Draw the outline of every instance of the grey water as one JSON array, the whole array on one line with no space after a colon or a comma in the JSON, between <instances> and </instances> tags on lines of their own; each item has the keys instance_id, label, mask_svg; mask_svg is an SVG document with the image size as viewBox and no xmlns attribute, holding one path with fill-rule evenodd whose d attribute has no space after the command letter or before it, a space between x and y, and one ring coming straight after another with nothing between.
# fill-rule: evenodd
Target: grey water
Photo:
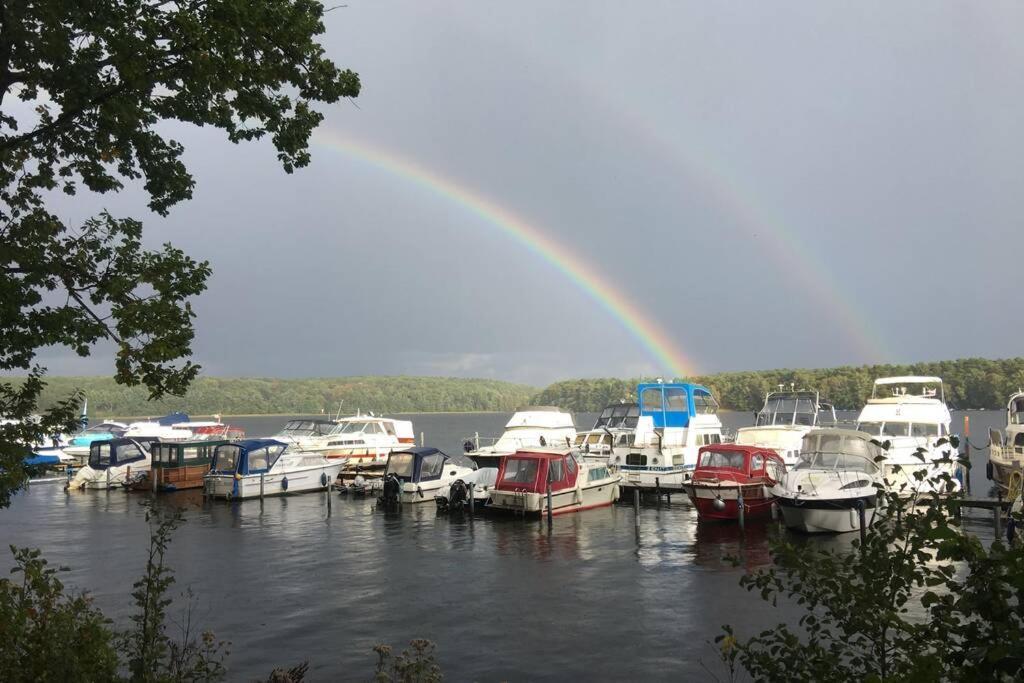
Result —
<instances>
[{"instance_id":1,"label":"grey water","mask_svg":"<svg viewBox=\"0 0 1024 683\"><path fill-rule=\"evenodd\" d=\"M310 661L309 680L372 680L374 644L386 643L400 650L416 637L434 641L447 680L647 680L727 678L712 641L728 623L745 636L800 616L789 607L773 608L739 586L742 573L769 565L769 537L786 532L771 522L741 530L729 524L698 524L695 512L683 497L641 507L638 533L630 504L556 517L550 532L545 522L506 518L441 516L430 503L393 513L375 509L373 499L333 496L329 510L325 493L229 503L205 501L197 491L159 496L157 504L183 508L187 522L176 532L167 559L176 572L174 619L181 619L186 588L192 591L193 621L230 642L229 680L265 679L272 668ZM118 491L65 493L58 484L39 484L16 496L10 509L0 511L0 541L6 545L39 547L51 563L69 567L62 580L72 589L89 591L104 611L123 626L131 612L130 587L143 570L149 532L140 503L147 495ZM411 414L417 434L443 450L459 451L466 436L500 434L508 414ZM985 445L989 427L1002 427L1001 411L971 412L972 443ZM254 436L274 433L287 418L224 418ZM972 451L974 495L987 495L986 450ZM987 541L993 537L992 517L979 514L966 520L967 530ZM721 418L730 430L751 423L750 413L724 413ZM853 535L807 540L839 547L848 547ZM595 416L577 415L577 425L588 429ZM965 413L954 414L954 431L959 431ZM12 560L6 555L0 562L5 573Z\"/></svg>"}]
</instances>

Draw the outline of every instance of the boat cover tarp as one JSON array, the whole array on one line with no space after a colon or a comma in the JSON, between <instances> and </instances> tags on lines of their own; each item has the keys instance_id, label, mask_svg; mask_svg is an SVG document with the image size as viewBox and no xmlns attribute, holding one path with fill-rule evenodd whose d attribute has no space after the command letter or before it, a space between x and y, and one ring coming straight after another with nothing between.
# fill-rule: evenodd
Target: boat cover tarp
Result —
<instances>
[{"instance_id":1,"label":"boat cover tarp","mask_svg":"<svg viewBox=\"0 0 1024 683\"><path fill-rule=\"evenodd\" d=\"M160 426L171 426L180 423L189 421L189 417L187 414L180 412L173 412L158 419L157 421Z\"/></svg>"}]
</instances>

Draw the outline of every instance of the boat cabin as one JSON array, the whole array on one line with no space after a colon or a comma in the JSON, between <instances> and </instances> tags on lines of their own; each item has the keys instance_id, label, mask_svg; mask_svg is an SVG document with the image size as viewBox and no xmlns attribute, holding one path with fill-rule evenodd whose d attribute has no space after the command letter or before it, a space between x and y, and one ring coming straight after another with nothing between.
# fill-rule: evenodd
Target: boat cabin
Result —
<instances>
[{"instance_id":1,"label":"boat cabin","mask_svg":"<svg viewBox=\"0 0 1024 683\"><path fill-rule=\"evenodd\" d=\"M538 451L519 451L504 458L499 465L495 490L502 491L545 493L549 480L553 491L574 488L580 467L571 452L566 450ZM605 468L590 468L590 474ZM607 469L603 474L607 478Z\"/></svg>"},{"instance_id":2,"label":"boat cabin","mask_svg":"<svg viewBox=\"0 0 1024 683\"><path fill-rule=\"evenodd\" d=\"M594 426L593 430L604 429L632 429L636 428L640 414L640 409L638 404L633 403L631 404L616 404L605 407L601 413Z\"/></svg>"},{"instance_id":3,"label":"boat cabin","mask_svg":"<svg viewBox=\"0 0 1024 683\"><path fill-rule=\"evenodd\" d=\"M203 477L209 470L214 457L215 448L229 442L225 440L202 440L185 442L160 442L152 445L152 463L149 482L139 482L139 488L151 488L158 491L172 491L190 488L199 488L203 486Z\"/></svg>"},{"instance_id":4,"label":"boat cabin","mask_svg":"<svg viewBox=\"0 0 1024 683\"><path fill-rule=\"evenodd\" d=\"M698 462L692 478L695 483L702 480L728 480L743 483L768 479L771 484L780 481L785 472L785 465L782 457L772 450L756 446L729 444L718 444L702 447L699 452Z\"/></svg>"},{"instance_id":5,"label":"boat cabin","mask_svg":"<svg viewBox=\"0 0 1024 683\"><path fill-rule=\"evenodd\" d=\"M389 454L384 477L393 476L403 482L417 483L438 480L444 476L445 469L453 467L476 469L476 464L467 457L460 455L449 455L435 448L429 447L414 447L399 451L394 451ZM452 471L450 476L455 476L456 472Z\"/></svg>"},{"instance_id":6,"label":"boat cabin","mask_svg":"<svg viewBox=\"0 0 1024 683\"><path fill-rule=\"evenodd\" d=\"M819 419L819 414L824 406L832 410L832 423L836 422L834 407L820 403L818 392L810 391L776 391L767 394L763 405L756 418L755 426L759 427L772 426L817 426Z\"/></svg>"},{"instance_id":7,"label":"boat cabin","mask_svg":"<svg viewBox=\"0 0 1024 683\"><path fill-rule=\"evenodd\" d=\"M658 383L648 384L640 383L637 388L641 416L651 418L654 429L677 428L685 428L689 426L691 416L699 414L715 414L718 409L718 403L706 387L687 383Z\"/></svg>"},{"instance_id":8,"label":"boat cabin","mask_svg":"<svg viewBox=\"0 0 1024 683\"><path fill-rule=\"evenodd\" d=\"M127 438L119 438L110 440L96 441L90 444L88 466L94 470L102 470L129 465L145 461L149 458L151 445L149 441Z\"/></svg>"},{"instance_id":9,"label":"boat cabin","mask_svg":"<svg viewBox=\"0 0 1024 683\"><path fill-rule=\"evenodd\" d=\"M287 445L275 439L250 439L222 444L215 447L210 472L223 474L234 473L241 475L256 475L269 472L274 466L286 449Z\"/></svg>"},{"instance_id":10,"label":"boat cabin","mask_svg":"<svg viewBox=\"0 0 1024 683\"><path fill-rule=\"evenodd\" d=\"M858 431L842 429L824 429L811 431L804 437L798 462L793 470L813 469L854 471L873 476L877 475L882 471L878 463L883 455L882 445L869 434Z\"/></svg>"}]
</instances>

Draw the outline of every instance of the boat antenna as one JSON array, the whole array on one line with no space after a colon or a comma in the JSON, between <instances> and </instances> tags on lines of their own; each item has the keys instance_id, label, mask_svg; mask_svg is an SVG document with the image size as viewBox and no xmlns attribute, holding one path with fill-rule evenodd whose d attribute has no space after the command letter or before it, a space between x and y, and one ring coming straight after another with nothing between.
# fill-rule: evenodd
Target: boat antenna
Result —
<instances>
[{"instance_id":1,"label":"boat antenna","mask_svg":"<svg viewBox=\"0 0 1024 683\"><path fill-rule=\"evenodd\" d=\"M338 410L337 415L335 418L336 421L340 419L342 411L342 408L344 401L343 399L339 401L339 406Z\"/></svg>"}]
</instances>

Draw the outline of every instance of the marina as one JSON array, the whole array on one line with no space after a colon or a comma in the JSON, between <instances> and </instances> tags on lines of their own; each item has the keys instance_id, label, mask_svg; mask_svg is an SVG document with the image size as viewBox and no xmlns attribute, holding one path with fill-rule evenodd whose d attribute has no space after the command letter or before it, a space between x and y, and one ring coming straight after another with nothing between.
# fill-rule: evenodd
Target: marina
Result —
<instances>
[{"instance_id":1,"label":"marina","mask_svg":"<svg viewBox=\"0 0 1024 683\"><path fill-rule=\"evenodd\" d=\"M457 680L494 676L512 680L560 680L601 670L606 677L658 679L707 676L704 666L719 667L716 651L708 643L720 623L733 623L750 632L799 616L799 611L783 603L778 610L754 599L737 584L742 572L769 564L768 539L784 531L778 521L750 519L745 524L698 521L698 511L683 495L643 501L636 516L630 496L615 505L555 517L550 528L542 516L439 514L435 505L405 505L387 512L373 496L347 497L321 492L230 502L204 499L201 489L156 496L158 504L184 507L188 522L176 532L169 555L181 590L190 585L198 598L204 625L233 642L232 675L244 679L259 677L272 667L308 659L317 679L366 680L372 668L372 647L379 642L401 644L420 636L436 642L445 674ZM68 584L93 590L99 604L114 618L126 617L125 594L144 563L143 549L148 536L139 495L120 490L64 492L59 484L32 485L0 519L0 532L9 543L39 546L50 561L71 567ZM510 415L481 413L405 415L442 451L458 453L464 433L499 433ZM965 529L985 541L995 534L992 511L964 506ZM274 433L285 420L281 418L233 418L249 434ZM798 541L848 550L856 534L792 537ZM268 588L258 606L238 602L232 588L240 583ZM985 476L986 450L975 449L972 474L975 492L989 491ZM662 654L627 661L615 654L623 643L633 643ZM724 427L735 431L752 423L750 413L719 412ZM971 414L976 432L1002 421L1000 412ZM587 642L593 654L584 663L571 655L579 642ZM422 590L429 576L445 577L437 590ZM579 414L579 424L592 425L600 416ZM487 643L487 647L464 649L461 645L468 641ZM505 633L515 627L516 645L507 644ZM620 618L633 610L643 621ZM273 561L273 576L265 574L266 562ZM524 646L538 655L523 659ZM572 622L572 635L560 627Z\"/></svg>"}]
</instances>

